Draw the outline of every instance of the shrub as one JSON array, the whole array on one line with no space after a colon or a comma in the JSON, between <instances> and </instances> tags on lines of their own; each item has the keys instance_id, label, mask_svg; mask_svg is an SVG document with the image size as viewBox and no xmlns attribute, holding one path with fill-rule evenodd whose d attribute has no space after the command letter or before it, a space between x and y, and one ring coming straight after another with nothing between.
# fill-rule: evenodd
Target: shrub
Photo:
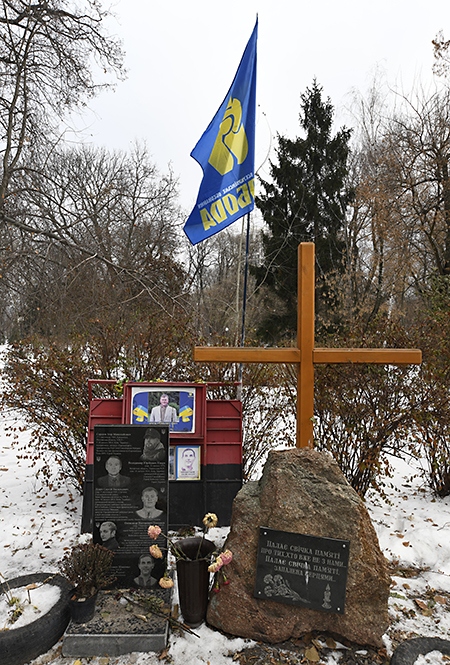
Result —
<instances>
[{"instance_id":1,"label":"shrub","mask_svg":"<svg viewBox=\"0 0 450 665\"><path fill-rule=\"evenodd\" d=\"M283 366L271 365L272 366L253 365L250 371L253 379L258 379L259 383L250 381L248 375L243 390L243 467L244 479L249 479L259 474L269 451L274 448L295 446L296 428L295 420L296 414L296 395L286 383L286 373Z\"/></svg>"},{"instance_id":2,"label":"shrub","mask_svg":"<svg viewBox=\"0 0 450 665\"><path fill-rule=\"evenodd\" d=\"M109 570L112 564L114 552L100 545L90 542L74 546L63 558L58 564L59 571L73 586L75 595L79 598L88 598L92 596L99 590L112 584L116 580L114 576L109 575Z\"/></svg>"},{"instance_id":3,"label":"shrub","mask_svg":"<svg viewBox=\"0 0 450 665\"><path fill-rule=\"evenodd\" d=\"M424 361L415 383L416 407L413 413L412 439L421 455L426 460L427 466L424 471L425 480L434 493L441 497L450 496L450 315L450 276L437 279L430 297L430 307L428 311L422 312L416 323L416 334L423 348Z\"/></svg>"},{"instance_id":4,"label":"shrub","mask_svg":"<svg viewBox=\"0 0 450 665\"><path fill-rule=\"evenodd\" d=\"M350 484L363 497L370 487L380 490L379 477L390 473L388 453L400 456L404 453L402 439L411 425L411 406L409 392L410 368L343 365L316 369L317 378L315 404L314 440L317 450L328 450L333 455Z\"/></svg>"},{"instance_id":5,"label":"shrub","mask_svg":"<svg viewBox=\"0 0 450 665\"><path fill-rule=\"evenodd\" d=\"M390 473L389 454L402 455L411 452L406 443L408 433L412 424L412 414L417 405L412 381L417 374L416 366L354 365L345 365L316 366L314 441L317 449L330 451L352 487L363 497L370 487L380 490L380 477ZM412 348L414 344L409 334L400 323L381 316L365 329L354 324L351 334L326 342L324 346L363 348L388 347L393 348Z\"/></svg>"},{"instance_id":6,"label":"shrub","mask_svg":"<svg viewBox=\"0 0 450 665\"><path fill-rule=\"evenodd\" d=\"M3 371L3 389L0 400L2 408L12 410L13 424L6 427L7 434L11 435L24 456L31 457L33 465L44 462L38 469L45 482L50 485L64 478L77 490L82 491L85 464L88 403L87 380L99 374L99 370L84 352L83 346L75 345L59 348L54 344L44 344L36 338L9 346ZM20 432L27 429L31 430L31 445L21 447L19 441ZM48 465L50 458L59 466L59 473L55 478L51 477L55 465ZM19 427L16 421L20 418L26 424Z\"/></svg>"}]
</instances>

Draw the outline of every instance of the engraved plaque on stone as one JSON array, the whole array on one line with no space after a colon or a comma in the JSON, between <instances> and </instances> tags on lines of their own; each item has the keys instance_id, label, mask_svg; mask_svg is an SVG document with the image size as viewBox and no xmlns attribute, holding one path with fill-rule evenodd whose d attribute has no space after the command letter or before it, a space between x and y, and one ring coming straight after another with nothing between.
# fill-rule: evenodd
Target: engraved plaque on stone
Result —
<instances>
[{"instance_id":1,"label":"engraved plaque on stone","mask_svg":"<svg viewBox=\"0 0 450 665\"><path fill-rule=\"evenodd\" d=\"M270 600L316 610L340 614L344 612L350 541L319 537L274 530L260 526L256 578L254 596L259 599Z\"/></svg>"},{"instance_id":2,"label":"engraved plaque on stone","mask_svg":"<svg viewBox=\"0 0 450 665\"><path fill-rule=\"evenodd\" d=\"M111 573L117 577L115 587L153 588L165 570L165 560L156 560L149 554L149 546L155 543L165 548L166 544L162 535L155 541L150 540L147 531L150 524L158 525L165 534L168 528L168 457L169 425L146 426L140 425L96 425L94 430L94 540L115 552Z\"/></svg>"}]
</instances>

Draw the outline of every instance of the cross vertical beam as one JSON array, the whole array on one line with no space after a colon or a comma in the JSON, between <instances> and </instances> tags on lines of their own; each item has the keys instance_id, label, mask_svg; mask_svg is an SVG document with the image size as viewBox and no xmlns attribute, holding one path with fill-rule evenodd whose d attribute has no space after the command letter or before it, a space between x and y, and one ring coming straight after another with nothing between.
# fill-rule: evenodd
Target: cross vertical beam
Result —
<instances>
[{"instance_id":1,"label":"cross vertical beam","mask_svg":"<svg viewBox=\"0 0 450 665\"><path fill-rule=\"evenodd\" d=\"M298 273L297 277L298 287L297 332L297 344L300 354L300 364L298 369L297 388L297 447L313 448L313 422L312 417L314 406L314 368L313 361L314 339L315 296L314 291L315 276L314 263L314 243L301 243L298 248Z\"/></svg>"}]
</instances>

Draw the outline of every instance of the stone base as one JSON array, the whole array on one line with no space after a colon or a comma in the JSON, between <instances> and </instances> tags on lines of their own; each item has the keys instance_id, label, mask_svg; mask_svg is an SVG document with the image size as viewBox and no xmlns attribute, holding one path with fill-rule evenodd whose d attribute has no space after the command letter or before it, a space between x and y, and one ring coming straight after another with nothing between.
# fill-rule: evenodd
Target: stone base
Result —
<instances>
[{"instance_id":1,"label":"stone base","mask_svg":"<svg viewBox=\"0 0 450 665\"><path fill-rule=\"evenodd\" d=\"M70 623L63 638L62 655L68 657L118 656L133 652L161 651L167 646L168 634L168 621L155 615L151 615L147 622L135 615L140 613L138 608L131 609L122 605L114 598L115 592L99 592L95 613L92 620L83 624ZM172 590L158 590L151 593L162 597L167 604L171 604Z\"/></svg>"}]
</instances>

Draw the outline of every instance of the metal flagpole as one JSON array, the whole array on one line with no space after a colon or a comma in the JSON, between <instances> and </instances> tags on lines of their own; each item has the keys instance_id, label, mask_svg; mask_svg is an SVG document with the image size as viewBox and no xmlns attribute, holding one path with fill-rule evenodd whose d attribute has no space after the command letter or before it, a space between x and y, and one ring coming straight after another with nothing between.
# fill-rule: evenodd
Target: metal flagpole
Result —
<instances>
[{"instance_id":1,"label":"metal flagpole","mask_svg":"<svg viewBox=\"0 0 450 665\"><path fill-rule=\"evenodd\" d=\"M250 213L247 213L246 241L245 252L244 276L243 291L242 318L242 322L240 343L240 347L243 347L245 343L245 331L246 315L247 293L248 278L249 258L249 247L250 225ZM242 398L242 386L243 366L242 362L239 367L239 378L238 376L239 383L237 396L240 401Z\"/></svg>"},{"instance_id":2,"label":"metal flagpole","mask_svg":"<svg viewBox=\"0 0 450 665\"><path fill-rule=\"evenodd\" d=\"M236 296L235 310L236 316L235 343L237 347L240 343L240 334L239 332L241 319L240 314L240 275L242 259L243 239L244 235L245 215L242 219L240 238L239 243L238 262L237 273Z\"/></svg>"},{"instance_id":3,"label":"metal flagpole","mask_svg":"<svg viewBox=\"0 0 450 665\"><path fill-rule=\"evenodd\" d=\"M243 289L243 298L242 321L242 325L240 346L243 347L245 342L245 325L246 315L247 293L248 276L249 258L249 246L250 224L250 213L247 213L246 243L245 254L244 280Z\"/></svg>"}]
</instances>

